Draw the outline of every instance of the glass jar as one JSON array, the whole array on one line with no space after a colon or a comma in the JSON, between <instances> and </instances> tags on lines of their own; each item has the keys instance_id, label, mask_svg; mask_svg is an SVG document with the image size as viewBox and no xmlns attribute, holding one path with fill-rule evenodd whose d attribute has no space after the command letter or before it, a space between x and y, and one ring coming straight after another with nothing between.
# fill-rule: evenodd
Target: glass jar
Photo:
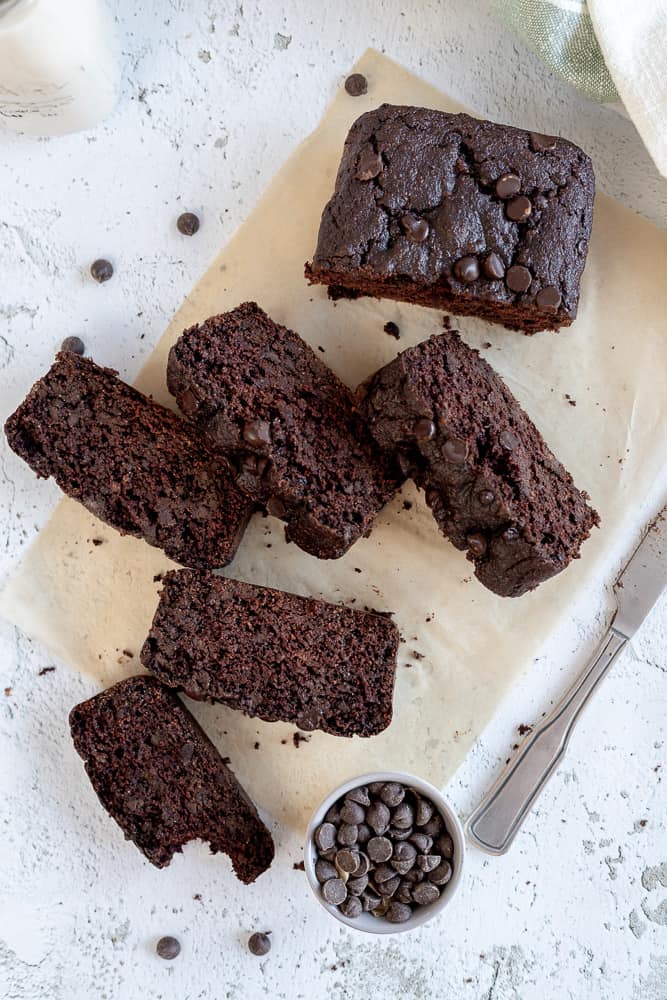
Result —
<instances>
[{"instance_id":1,"label":"glass jar","mask_svg":"<svg viewBox=\"0 0 667 1000\"><path fill-rule=\"evenodd\" d=\"M24 134L43 136L60 135L90 128L110 113L117 101L120 75L117 44L111 16L103 0L0 0L0 127Z\"/></svg>"}]
</instances>

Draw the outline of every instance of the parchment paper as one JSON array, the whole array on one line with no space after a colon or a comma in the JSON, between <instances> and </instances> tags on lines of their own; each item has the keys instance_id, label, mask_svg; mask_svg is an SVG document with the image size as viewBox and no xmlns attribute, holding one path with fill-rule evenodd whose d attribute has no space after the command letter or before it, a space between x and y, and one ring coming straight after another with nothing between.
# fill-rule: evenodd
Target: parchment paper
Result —
<instances>
[{"instance_id":1,"label":"parchment paper","mask_svg":"<svg viewBox=\"0 0 667 1000\"><path fill-rule=\"evenodd\" d=\"M393 612L404 637L396 683L394 722L384 734L370 740L346 740L316 733L297 750L292 743L293 726L260 723L220 706L191 706L259 805L282 821L303 827L309 812L336 782L379 767L411 770L441 785L453 773L509 688L592 577L606 545L627 530L632 514L667 465L664 407L667 396L667 236L602 195L597 197L592 241L576 324L559 334L543 333L531 338L474 320L456 320L466 340L482 351L509 384L581 488L588 490L604 525L583 547L582 558L534 593L516 600L496 598L474 579L470 563L440 536L422 498L411 485L383 511L370 538L358 542L342 560L321 562L284 542L280 521L255 517L227 574L256 583ZM341 89L316 132L292 155L246 222L186 300L141 373L137 386L172 406L164 381L167 350L185 326L254 298L278 321L297 330L351 387L403 349L439 330L441 317L436 311L371 300L330 304L323 289L306 286L302 265L313 254L321 210L331 192L346 132L356 116L386 100L462 111L454 102L372 50L355 67L369 78L369 95L353 100ZM63 500L1 596L0 611L68 663L106 685L140 669L138 654L157 603L156 574L171 565L162 554L140 541L120 537L70 500ZM390 318L401 328L399 344L382 330Z\"/></svg>"}]
</instances>

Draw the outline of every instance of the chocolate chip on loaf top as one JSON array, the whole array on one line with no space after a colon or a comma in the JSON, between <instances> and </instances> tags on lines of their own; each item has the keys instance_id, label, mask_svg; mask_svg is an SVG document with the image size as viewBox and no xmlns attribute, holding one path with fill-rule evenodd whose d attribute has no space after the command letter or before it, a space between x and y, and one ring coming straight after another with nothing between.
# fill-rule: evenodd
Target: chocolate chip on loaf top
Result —
<instances>
[{"instance_id":1,"label":"chocolate chip on loaf top","mask_svg":"<svg viewBox=\"0 0 667 1000\"><path fill-rule=\"evenodd\" d=\"M572 142L458 114L386 104L357 118L347 137L333 195L323 212L314 260L305 269L310 282L327 285L333 297L364 295L392 298L484 318L527 333L570 325L577 313L580 280L586 258L592 222L594 176L589 157Z\"/></svg>"},{"instance_id":2,"label":"chocolate chip on loaf top","mask_svg":"<svg viewBox=\"0 0 667 1000\"><path fill-rule=\"evenodd\" d=\"M274 856L274 844L253 803L198 724L174 693L150 676L134 676L123 681L75 707L70 714L70 726L75 748L85 762L86 771L101 804L152 864L160 868L167 866L176 852L192 839L208 840L212 853L228 853L239 880L249 884L270 866Z\"/></svg>"},{"instance_id":3,"label":"chocolate chip on loaf top","mask_svg":"<svg viewBox=\"0 0 667 1000\"><path fill-rule=\"evenodd\" d=\"M232 459L237 469L237 483L250 497L265 504L268 512L286 521L286 536L306 551L321 558L338 558L360 537L370 531L375 516L394 493L401 480L387 459L380 459L368 431L356 413L351 392L296 333L273 322L255 303L247 303L185 331L169 352L168 385L183 412L197 424L210 443Z\"/></svg>"},{"instance_id":4,"label":"chocolate chip on loaf top","mask_svg":"<svg viewBox=\"0 0 667 1000\"><path fill-rule=\"evenodd\" d=\"M517 597L564 569L572 559L578 558L580 546L600 519L524 411L493 368L453 332L445 332L407 350L369 379L358 391L359 405L378 444L397 459L426 491L426 499L442 532L459 548L466 550L480 582L499 595Z\"/></svg>"},{"instance_id":5,"label":"chocolate chip on loaf top","mask_svg":"<svg viewBox=\"0 0 667 1000\"><path fill-rule=\"evenodd\" d=\"M142 664L166 684L183 690L193 699L217 701L264 720L292 722L303 730L319 729L339 736L369 736L383 731L391 721L398 629L387 615L361 611L205 573L184 570L165 574L159 606L141 653Z\"/></svg>"},{"instance_id":6,"label":"chocolate chip on loaf top","mask_svg":"<svg viewBox=\"0 0 667 1000\"><path fill-rule=\"evenodd\" d=\"M72 352L61 352L47 374L34 385L27 397L4 426L10 447L42 478L53 477L63 491L122 534L134 535L163 550L169 557L185 565L216 568L231 562L252 510L252 503L236 488L230 467L221 456L212 452L191 425L120 380L116 373Z\"/></svg>"}]
</instances>

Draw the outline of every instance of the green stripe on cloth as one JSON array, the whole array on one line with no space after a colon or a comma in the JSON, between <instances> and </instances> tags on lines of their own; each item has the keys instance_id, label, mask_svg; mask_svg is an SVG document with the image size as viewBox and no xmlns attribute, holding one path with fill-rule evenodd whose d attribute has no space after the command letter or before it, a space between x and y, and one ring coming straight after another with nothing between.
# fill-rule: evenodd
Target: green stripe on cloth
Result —
<instances>
[{"instance_id":1,"label":"green stripe on cloth","mask_svg":"<svg viewBox=\"0 0 667 1000\"><path fill-rule=\"evenodd\" d=\"M595 35L585 0L492 0L491 6L497 16L509 26L552 70L593 100L600 102L619 101L619 96L607 68Z\"/></svg>"}]
</instances>

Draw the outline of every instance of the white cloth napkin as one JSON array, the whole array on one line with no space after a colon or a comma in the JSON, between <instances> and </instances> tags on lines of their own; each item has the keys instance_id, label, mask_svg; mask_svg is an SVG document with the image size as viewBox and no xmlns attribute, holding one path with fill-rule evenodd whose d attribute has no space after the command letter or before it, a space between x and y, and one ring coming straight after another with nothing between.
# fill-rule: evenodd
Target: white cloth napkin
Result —
<instances>
[{"instance_id":1,"label":"white cloth napkin","mask_svg":"<svg viewBox=\"0 0 667 1000\"><path fill-rule=\"evenodd\" d=\"M627 111L661 174L667 177L667 0L635 0L631 3L619 3L612 0L588 0L588 9L595 33L609 71Z\"/></svg>"}]
</instances>

